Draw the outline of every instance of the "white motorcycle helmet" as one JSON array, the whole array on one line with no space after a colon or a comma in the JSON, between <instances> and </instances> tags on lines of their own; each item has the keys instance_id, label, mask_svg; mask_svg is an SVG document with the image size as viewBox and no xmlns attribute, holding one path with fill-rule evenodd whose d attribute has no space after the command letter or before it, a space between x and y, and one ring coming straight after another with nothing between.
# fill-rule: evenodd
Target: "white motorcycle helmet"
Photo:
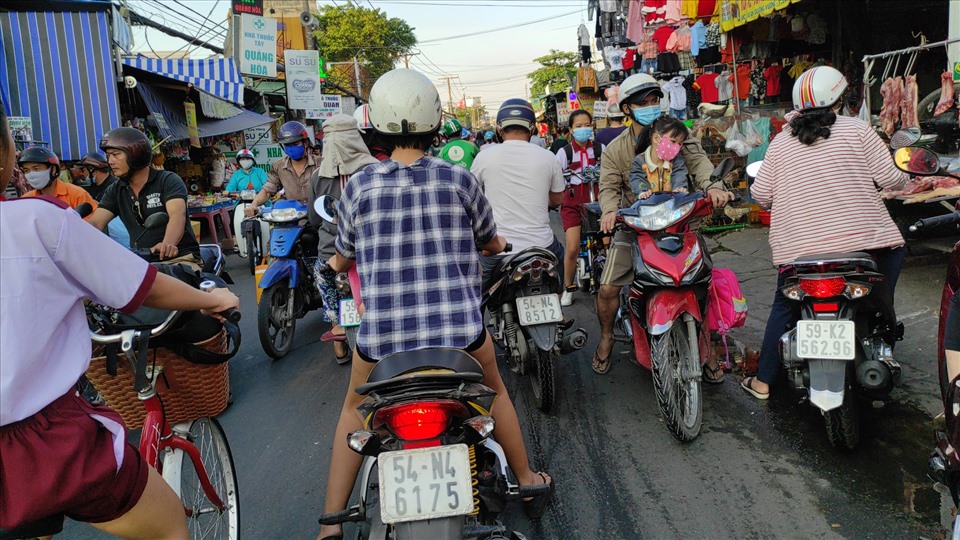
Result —
<instances>
[{"instance_id":1,"label":"white motorcycle helmet","mask_svg":"<svg viewBox=\"0 0 960 540\"><path fill-rule=\"evenodd\" d=\"M794 109L800 111L808 109L832 107L841 97L849 84L841 72L832 67L826 66L820 66L805 71L797 78L792 91L792 97Z\"/></svg>"},{"instance_id":2,"label":"white motorcycle helmet","mask_svg":"<svg viewBox=\"0 0 960 540\"><path fill-rule=\"evenodd\" d=\"M411 135L426 134L436 131L441 124L442 112L439 93L433 83L424 75L416 71L408 69L394 69L381 76L371 88L369 102L369 120L376 132L388 135Z\"/></svg>"},{"instance_id":3,"label":"white motorcycle helmet","mask_svg":"<svg viewBox=\"0 0 960 540\"><path fill-rule=\"evenodd\" d=\"M353 117L357 123L359 130L363 132L372 127L369 115L369 106L366 104L362 104L354 110Z\"/></svg>"},{"instance_id":4,"label":"white motorcycle helmet","mask_svg":"<svg viewBox=\"0 0 960 540\"><path fill-rule=\"evenodd\" d=\"M633 101L636 99L641 99L652 92L663 98L663 93L658 82L650 75L643 73L628 76L620 85L617 106L622 110L623 105Z\"/></svg>"}]
</instances>

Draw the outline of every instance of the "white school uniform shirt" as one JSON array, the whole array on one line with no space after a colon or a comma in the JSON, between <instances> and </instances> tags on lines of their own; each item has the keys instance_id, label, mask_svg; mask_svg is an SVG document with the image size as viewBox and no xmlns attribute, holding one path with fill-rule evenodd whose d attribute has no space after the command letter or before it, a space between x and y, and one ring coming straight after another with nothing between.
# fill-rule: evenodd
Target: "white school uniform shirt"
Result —
<instances>
[{"instance_id":1,"label":"white school uniform shirt","mask_svg":"<svg viewBox=\"0 0 960 540\"><path fill-rule=\"evenodd\" d=\"M141 305L156 277L156 269L97 229L83 221L76 212L38 197L0 202L0 311L0 425L7 425L28 418L71 390L90 365L92 349L83 301L87 297L98 303L133 312ZM114 433L122 441L122 427L104 425Z\"/></svg>"}]
</instances>

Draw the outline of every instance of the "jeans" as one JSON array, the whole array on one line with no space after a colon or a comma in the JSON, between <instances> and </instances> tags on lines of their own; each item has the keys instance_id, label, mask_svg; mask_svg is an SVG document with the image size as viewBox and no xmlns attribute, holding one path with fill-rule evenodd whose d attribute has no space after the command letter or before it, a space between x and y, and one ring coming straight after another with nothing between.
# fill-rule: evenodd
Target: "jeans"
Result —
<instances>
[{"instance_id":1,"label":"jeans","mask_svg":"<svg viewBox=\"0 0 960 540\"><path fill-rule=\"evenodd\" d=\"M786 331L788 326L797 321L800 315L800 304L794 301L787 300L781 292L789 273L785 271L786 266L779 269L774 300L767 323L759 357L759 368L757 379L767 384L773 384L780 368L781 360L779 349L779 342L781 337ZM906 248L901 246L893 249L881 249L868 251L875 259L879 273L883 274L890 294L891 301L893 300L896 287L903 261L906 255Z\"/></svg>"},{"instance_id":2,"label":"jeans","mask_svg":"<svg viewBox=\"0 0 960 540\"><path fill-rule=\"evenodd\" d=\"M502 259L512 254L504 254L493 256L480 256L483 285L485 286ZM554 237L553 243L546 248L556 256L558 261L557 270L561 286L564 282L564 271L563 264L565 252L563 245Z\"/></svg>"},{"instance_id":3,"label":"jeans","mask_svg":"<svg viewBox=\"0 0 960 540\"><path fill-rule=\"evenodd\" d=\"M670 114L678 119L683 120L686 118L686 109L684 108L680 109L676 109L672 107L670 109Z\"/></svg>"},{"instance_id":4,"label":"jeans","mask_svg":"<svg viewBox=\"0 0 960 540\"><path fill-rule=\"evenodd\" d=\"M656 58L642 58L640 65L640 72L643 73L648 74L657 70L657 62Z\"/></svg>"}]
</instances>

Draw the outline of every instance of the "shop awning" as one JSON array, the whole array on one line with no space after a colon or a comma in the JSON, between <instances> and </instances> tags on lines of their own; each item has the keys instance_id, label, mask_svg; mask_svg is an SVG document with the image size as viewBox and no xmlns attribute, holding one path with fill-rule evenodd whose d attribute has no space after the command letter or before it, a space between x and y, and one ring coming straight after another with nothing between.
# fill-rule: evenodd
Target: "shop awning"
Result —
<instances>
[{"instance_id":1,"label":"shop awning","mask_svg":"<svg viewBox=\"0 0 960 540\"><path fill-rule=\"evenodd\" d=\"M769 15L775 11L785 9L790 5L801 0L721 0L721 31L726 32L755 20L760 17Z\"/></svg>"},{"instance_id":2,"label":"shop awning","mask_svg":"<svg viewBox=\"0 0 960 540\"><path fill-rule=\"evenodd\" d=\"M173 140L189 139L183 103L185 98L182 91L168 90L140 81L136 87L142 97L147 108L153 115L162 137L169 137ZM206 137L231 133L274 122L274 118L242 109L238 114L227 119L218 119L206 117L200 113L202 109L198 107L198 128L200 137Z\"/></svg>"},{"instance_id":3,"label":"shop awning","mask_svg":"<svg viewBox=\"0 0 960 540\"><path fill-rule=\"evenodd\" d=\"M191 83L197 89L213 96L243 106L243 82L242 77L232 58L220 58L200 60L182 59L160 59L138 56L123 58L123 64L185 83Z\"/></svg>"},{"instance_id":4,"label":"shop awning","mask_svg":"<svg viewBox=\"0 0 960 540\"><path fill-rule=\"evenodd\" d=\"M68 12L0 12L0 37L3 53L0 57L0 84L10 117L29 117L32 130L32 142L50 147L65 160L79 160L86 152L97 151L100 135L120 124L117 90L113 68L108 15L106 11Z\"/></svg>"}]
</instances>

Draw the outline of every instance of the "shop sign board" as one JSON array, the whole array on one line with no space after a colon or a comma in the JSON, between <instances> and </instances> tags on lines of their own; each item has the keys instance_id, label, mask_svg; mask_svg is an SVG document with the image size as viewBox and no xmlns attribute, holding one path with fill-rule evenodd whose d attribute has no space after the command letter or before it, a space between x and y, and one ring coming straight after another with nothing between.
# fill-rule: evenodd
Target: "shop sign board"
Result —
<instances>
[{"instance_id":1,"label":"shop sign board","mask_svg":"<svg viewBox=\"0 0 960 540\"><path fill-rule=\"evenodd\" d=\"M263 0L232 0L232 10L234 14L249 14L258 16L262 16L264 12L263 5Z\"/></svg>"},{"instance_id":2,"label":"shop sign board","mask_svg":"<svg viewBox=\"0 0 960 540\"><path fill-rule=\"evenodd\" d=\"M191 146L198 148L201 148L197 119L196 104L192 102L184 102L185 118L189 137Z\"/></svg>"},{"instance_id":3,"label":"shop sign board","mask_svg":"<svg viewBox=\"0 0 960 540\"><path fill-rule=\"evenodd\" d=\"M267 124L260 126L249 128L244 130L244 137L245 147L253 153L256 160L259 165L269 164L273 161L283 156L282 149L274 140L273 126L276 124Z\"/></svg>"},{"instance_id":4,"label":"shop sign board","mask_svg":"<svg viewBox=\"0 0 960 540\"><path fill-rule=\"evenodd\" d=\"M285 73L287 96L287 106L291 109L319 109L324 106L320 80L318 75L320 67L319 54L316 50L285 50Z\"/></svg>"},{"instance_id":5,"label":"shop sign board","mask_svg":"<svg viewBox=\"0 0 960 540\"><path fill-rule=\"evenodd\" d=\"M11 132L15 141L33 143L32 120L30 116L12 116L7 118Z\"/></svg>"},{"instance_id":6,"label":"shop sign board","mask_svg":"<svg viewBox=\"0 0 960 540\"><path fill-rule=\"evenodd\" d=\"M773 11L787 8L790 4L798 2L801 0L722 0L721 9L721 30L725 32L729 31L736 27L743 25L760 17L770 15Z\"/></svg>"},{"instance_id":7,"label":"shop sign board","mask_svg":"<svg viewBox=\"0 0 960 540\"><path fill-rule=\"evenodd\" d=\"M562 124L566 124L569 120L572 111L569 103L564 101L558 101L556 106L558 123Z\"/></svg>"},{"instance_id":8,"label":"shop sign board","mask_svg":"<svg viewBox=\"0 0 960 540\"><path fill-rule=\"evenodd\" d=\"M241 31L239 43L240 70L242 74L263 77L275 78L277 74L276 66L277 36L277 20L269 17L263 17L247 14L241 14Z\"/></svg>"},{"instance_id":9,"label":"shop sign board","mask_svg":"<svg viewBox=\"0 0 960 540\"><path fill-rule=\"evenodd\" d=\"M953 68L952 75L953 73L953 81L956 82L960 82L960 62L955 62Z\"/></svg>"},{"instance_id":10,"label":"shop sign board","mask_svg":"<svg viewBox=\"0 0 960 540\"><path fill-rule=\"evenodd\" d=\"M608 102L604 100L598 100L593 102L593 118L607 118L608 114L607 108Z\"/></svg>"},{"instance_id":11,"label":"shop sign board","mask_svg":"<svg viewBox=\"0 0 960 540\"><path fill-rule=\"evenodd\" d=\"M306 110L306 119L314 119L325 120L336 114L341 113L341 95L323 94L322 99L321 108Z\"/></svg>"}]
</instances>

